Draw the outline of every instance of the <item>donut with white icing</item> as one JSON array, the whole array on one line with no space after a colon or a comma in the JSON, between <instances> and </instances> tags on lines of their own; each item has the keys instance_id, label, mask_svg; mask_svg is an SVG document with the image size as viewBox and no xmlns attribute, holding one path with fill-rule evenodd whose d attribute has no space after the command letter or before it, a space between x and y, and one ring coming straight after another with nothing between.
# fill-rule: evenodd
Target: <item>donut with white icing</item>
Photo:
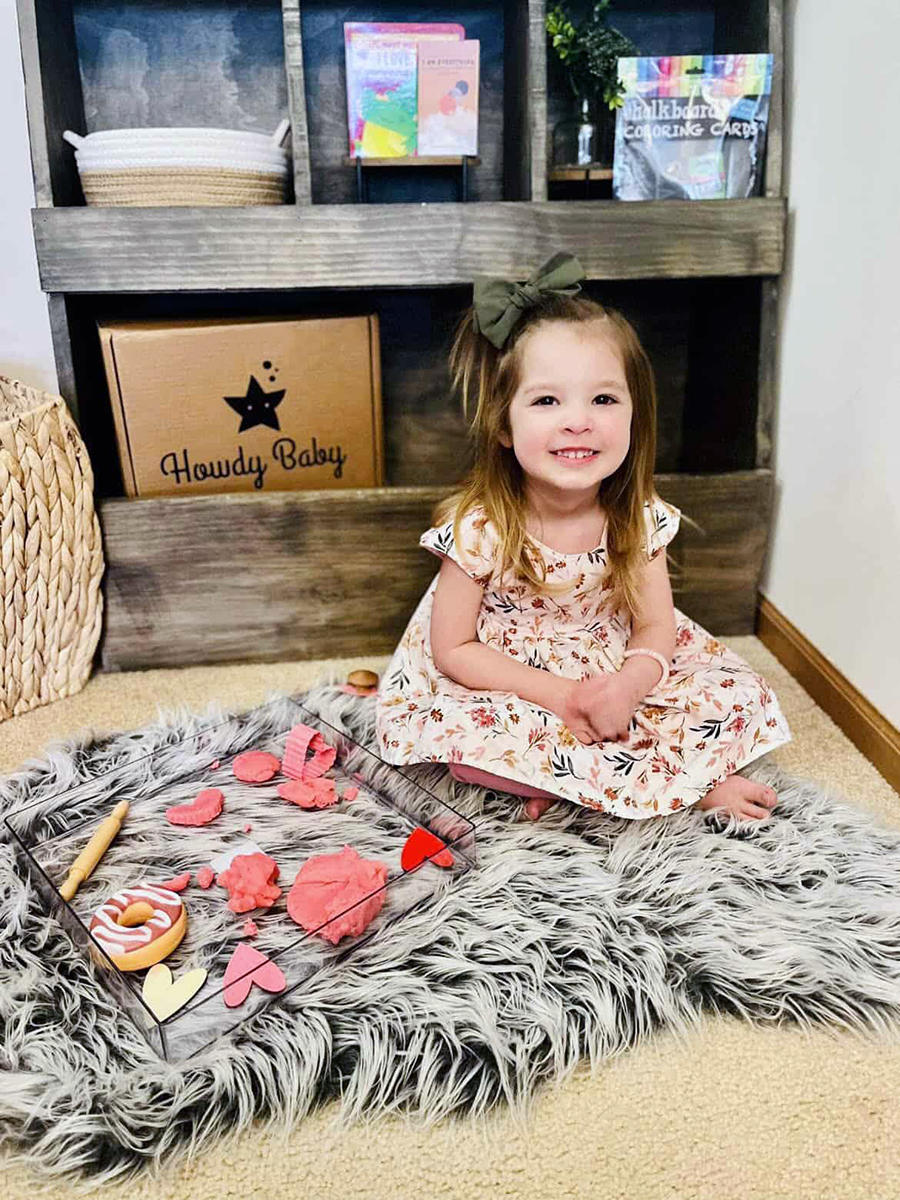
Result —
<instances>
[{"instance_id":1,"label":"donut with white icing","mask_svg":"<svg viewBox=\"0 0 900 1200\"><path fill-rule=\"evenodd\" d=\"M132 971L151 966L169 955L180 943L186 931L187 913L183 901L177 893L160 886L143 885L119 892L106 901L94 913L89 927L92 937L121 971Z\"/></svg>"}]
</instances>

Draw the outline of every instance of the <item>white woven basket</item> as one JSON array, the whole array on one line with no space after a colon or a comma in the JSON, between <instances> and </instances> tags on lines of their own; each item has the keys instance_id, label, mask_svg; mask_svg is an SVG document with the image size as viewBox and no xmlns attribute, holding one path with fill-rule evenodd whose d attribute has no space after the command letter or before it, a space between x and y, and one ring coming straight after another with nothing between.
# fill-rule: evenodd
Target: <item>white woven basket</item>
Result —
<instances>
[{"instance_id":1,"label":"white woven basket","mask_svg":"<svg viewBox=\"0 0 900 1200\"><path fill-rule=\"evenodd\" d=\"M195 128L160 128L98 131L83 137L68 130L62 136L76 148L76 158L86 202L90 205L143 206L196 205L239 206L285 203L287 197L290 172L290 158L281 145L289 126L284 120L272 136L241 131Z\"/></svg>"},{"instance_id":2,"label":"white woven basket","mask_svg":"<svg viewBox=\"0 0 900 1200\"><path fill-rule=\"evenodd\" d=\"M210 152L207 146L192 151L180 150L144 149L137 151L118 151L106 153L78 152L76 158L80 173L86 170L114 170L152 168L202 168L270 173L279 176L286 176L288 167L286 157L265 156L256 152L252 154L238 154L231 152L227 156Z\"/></svg>"},{"instance_id":3,"label":"white woven basket","mask_svg":"<svg viewBox=\"0 0 900 1200\"><path fill-rule=\"evenodd\" d=\"M103 603L100 587L104 566L101 534L93 500L93 475L88 455L63 399L0 375L0 720L79 692L88 679L101 630Z\"/></svg>"},{"instance_id":4,"label":"white woven basket","mask_svg":"<svg viewBox=\"0 0 900 1200\"><path fill-rule=\"evenodd\" d=\"M281 146L290 124L285 119L271 136L254 132L208 127L153 127L117 129L97 131L81 137L68 131L63 136L70 140L67 133L90 146L119 145L129 146L150 144L161 141L167 144L179 144L197 141L235 146L265 147Z\"/></svg>"}]
</instances>

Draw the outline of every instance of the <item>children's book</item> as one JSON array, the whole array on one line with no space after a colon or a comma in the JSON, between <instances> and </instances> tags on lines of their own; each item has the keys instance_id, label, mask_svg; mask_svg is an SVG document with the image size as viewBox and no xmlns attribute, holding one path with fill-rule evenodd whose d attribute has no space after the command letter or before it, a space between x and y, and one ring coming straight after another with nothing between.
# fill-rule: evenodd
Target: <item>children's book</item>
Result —
<instances>
[{"instance_id":1,"label":"children's book","mask_svg":"<svg viewBox=\"0 0 900 1200\"><path fill-rule=\"evenodd\" d=\"M458 24L349 22L344 25L350 155L354 157L408 157L417 155L418 95L417 48L419 43L434 40L462 40L465 36L464 26Z\"/></svg>"},{"instance_id":2,"label":"children's book","mask_svg":"<svg viewBox=\"0 0 900 1200\"><path fill-rule=\"evenodd\" d=\"M478 140L479 60L480 42L475 40L422 43L419 48L418 97L418 154L423 155L477 155Z\"/></svg>"},{"instance_id":3,"label":"children's book","mask_svg":"<svg viewBox=\"0 0 900 1200\"><path fill-rule=\"evenodd\" d=\"M768 54L736 54L659 57L619 57L618 72L625 89L622 106L617 110L613 178L613 197L622 200L665 199L715 199L750 196L760 194L772 80L772 56Z\"/></svg>"}]
</instances>

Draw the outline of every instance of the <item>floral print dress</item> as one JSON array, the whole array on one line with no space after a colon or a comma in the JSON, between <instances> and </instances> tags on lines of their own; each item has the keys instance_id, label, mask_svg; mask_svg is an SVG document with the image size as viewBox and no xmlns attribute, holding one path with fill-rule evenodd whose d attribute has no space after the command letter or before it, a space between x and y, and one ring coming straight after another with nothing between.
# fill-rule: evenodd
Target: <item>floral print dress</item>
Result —
<instances>
[{"instance_id":1,"label":"floral print dress","mask_svg":"<svg viewBox=\"0 0 900 1200\"><path fill-rule=\"evenodd\" d=\"M431 654L430 622L437 575L418 605L385 672L376 698L376 732L380 756L395 766L421 762L462 763L543 790L606 813L632 819L649 818L689 807L732 773L792 738L774 693L746 662L676 608L676 648L666 685L647 694L636 709L625 741L581 744L556 714L507 691L472 690L437 671ZM527 665L575 679L620 670L631 633L630 615L611 609L605 531L600 545L590 551L565 555L537 541L552 580L570 584L562 594L542 594L524 580L499 573L499 543L492 524L481 508L472 508L462 520L460 545L453 541L453 521L426 530L419 543L439 557L447 555L485 589L476 629L479 641ZM647 559L655 558L678 530L681 511L655 497L645 507Z\"/></svg>"}]
</instances>

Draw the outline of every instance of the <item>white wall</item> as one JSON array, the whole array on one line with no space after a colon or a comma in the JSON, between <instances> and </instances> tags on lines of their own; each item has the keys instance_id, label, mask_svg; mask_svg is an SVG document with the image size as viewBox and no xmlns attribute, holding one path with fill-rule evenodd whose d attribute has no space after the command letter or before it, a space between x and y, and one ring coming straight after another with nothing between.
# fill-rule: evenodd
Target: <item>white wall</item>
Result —
<instances>
[{"instance_id":1,"label":"white wall","mask_svg":"<svg viewBox=\"0 0 900 1200\"><path fill-rule=\"evenodd\" d=\"M890 49L900 44L900 8L891 0L859 0L850 13L838 0L787 0L785 188L789 197L790 220L782 291L775 462L777 493L774 535L762 591L895 725L900 726L900 643L895 622L900 606L900 485L897 466L900 437L900 304L895 287L900 255L900 152L893 126L895 82ZM14 1L0 0L0 116L5 167L0 197L0 372L54 392L57 387L45 298L39 290L30 220L33 196ZM887 56L880 70L871 67L876 46Z\"/></svg>"},{"instance_id":2,"label":"white wall","mask_svg":"<svg viewBox=\"0 0 900 1200\"><path fill-rule=\"evenodd\" d=\"M896 132L896 72L890 50L900 44L900 7L892 0L860 0L849 9L837 0L787 0L786 187L790 212L785 273L782 282L775 463L778 496L773 539L762 590L766 596L895 726L900 727L900 473L900 299L897 292L900 263L900 146Z\"/></svg>"},{"instance_id":3,"label":"white wall","mask_svg":"<svg viewBox=\"0 0 900 1200\"><path fill-rule=\"evenodd\" d=\"M56 393L58 385L51 340L46 296L40 290L31 223L31 210L35 203L31 170L24 95L24 87L16 17L15 0L0 0L0 147L3 157L2 185L0 189L0 271L3 277L0 292L0 373L41 389Z\"/></svg>"}]
</instances>

